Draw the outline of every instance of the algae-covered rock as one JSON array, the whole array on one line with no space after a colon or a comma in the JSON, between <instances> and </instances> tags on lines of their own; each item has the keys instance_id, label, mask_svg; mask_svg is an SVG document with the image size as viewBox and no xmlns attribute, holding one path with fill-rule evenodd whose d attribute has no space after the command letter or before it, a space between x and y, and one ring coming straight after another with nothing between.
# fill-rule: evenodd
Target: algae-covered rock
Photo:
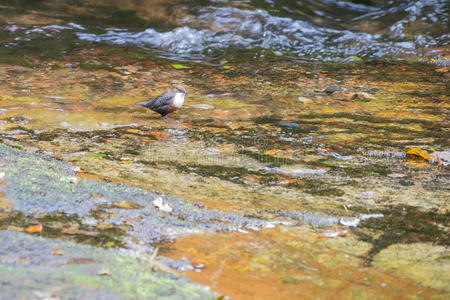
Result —
<instances>
[{"instance_id":1,"label":"algae-covered rock","mask_svg":"<svg viewBox=\"0 0 450 300\"><path fill-rule=\"evenodd\" d=\"M34 299L38 298L57 299L213 299L219 295L209 292L209 288L192 283L189 279L169 273L158 271L152 271L152 260L143 258L136 258L112 249L103 249L60 240L35 237L21 233L6 231L0 231L0 281L2 285L0 292L0 299Z\"/></svg>"},{"instance_id":2,"label":"algae-covered rock","mask_svg":"<svg viewBox=\"0 0 450 300\"><path fill-rule=\"evenodd\" d=\"M416 243L414 244L394 244L383 250L374 258L373 265L377 267L390 270L402 275L410 278L419 283L444 291L450 292L450 263L448 250L443 246L437 246L427 243Z\"/></svg>"}]
</instances>

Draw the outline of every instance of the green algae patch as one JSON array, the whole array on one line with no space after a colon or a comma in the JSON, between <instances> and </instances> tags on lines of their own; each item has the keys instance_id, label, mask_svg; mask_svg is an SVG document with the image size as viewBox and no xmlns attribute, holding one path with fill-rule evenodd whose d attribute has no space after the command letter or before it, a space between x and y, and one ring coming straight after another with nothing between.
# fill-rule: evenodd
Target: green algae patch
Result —
<instances>
[{"instance_id":1,"label":"green algae patch","mask_svg":"<svg viewBox=\"0 0 450 300\"><path fill-rule=\"evenodd\" d=\"M442 214L431 211L422 211L415 207L398 207L381 211L384 217L378 218L371 218L362 222L361 227L354 230L355 234L362 240L373 244L367 255L365 265L371 265L372 261L380 252L394 244L414 243L421 242L431 242L436 245L446 246L450 244L450 236L446 230L449 224L449 213Z\"/></svg>"}]
</instances>

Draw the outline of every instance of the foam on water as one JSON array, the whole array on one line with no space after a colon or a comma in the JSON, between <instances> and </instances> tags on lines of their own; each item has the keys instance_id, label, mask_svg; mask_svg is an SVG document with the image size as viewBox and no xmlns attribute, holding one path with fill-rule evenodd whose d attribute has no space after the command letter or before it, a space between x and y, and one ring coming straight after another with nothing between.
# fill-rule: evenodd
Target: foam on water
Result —
<instances>
[{"instance_id":1,"label":"foam on water","mask_svg":"<svg viewBox=\"0 0 450 300\"><path fill-rule=\"evenodd\" d=\"M211 1L209 6L190 7L193 13L178 21L179 26L170 31L162 32L152 28L137 32L121 28L106 28L104 33L96 34L79 24L55 25L42 27L36 26L26 29L25 35L43 35L47 37L63 30L73 30L79 39L97 42L104 42L122 45L127 44L154 49L161 52L165 56L188 59L209 57L230 47L255 47L276 51L285 51L299 55L317 59L336 60L347 59L354 56L375 58L388 57L401 58L410 55L419 57L426 48L448 45L450 36L448 29L448 3L444 0L426 0L390 1L380 6L371 6L343 1L319 0L314 2L306 0L297 2L288 7L276 7L273 1L267 1L263 9L241 1L231 3L219 1ZM16 25L8 25L5 29L12 33L20 31Z\"/></svg>"}]
</instances>

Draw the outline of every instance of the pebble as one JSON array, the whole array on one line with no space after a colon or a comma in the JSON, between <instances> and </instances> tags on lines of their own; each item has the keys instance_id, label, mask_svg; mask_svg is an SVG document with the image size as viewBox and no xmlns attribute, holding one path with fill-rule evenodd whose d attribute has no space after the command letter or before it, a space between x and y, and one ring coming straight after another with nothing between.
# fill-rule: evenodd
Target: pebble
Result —
<instances>
[{"instance_id":1,"label":"pebble","mask_svg":"<svg viewBox=\"0 0 450 300\"><path fill-rule=\"evenodd\" d=\"M207 104L201 104L203 103L199 104L191 105L189 107L193 108L202 109L213 109L214 107L214 106Z\"/></svg>"},{"instance_id":2,"label":"pebble","mask_svg":"<svg viewBox=\"0 0 450 300\"><path fill-rule=\"evenodd\" d=\"M358 92L357 95L358 100L364 100L362 101L366 100L364 101L374 100L375 98L376 97L372 94L371 94L364 92Z\"/></svg>"},{"instance_id":3,"label":"pebble","mask_svg":"<svg viewBox=\"0 0 450 300\"><path fill-rule=\"evenodd\" d=\"M324 91L326 93L331 94L335 92L341 91L345 90L343 88L335 86L329 86L331 87L327 87Z\"/></svg>"},{"instance_id":4,"label":"pebble","mask_svg":"<svg viewBox=\"0 0 450 300\"><path fill-rule=\"evenodd\" d=\"M372 218L380 218L385 216L382 214L360 214L359 217L360 220L366 220Z\"/></svg>"},{"instance_id":5,"label":"pebble","mask_svg":"<svg viewBox=\"0 0 450 300\"><path fill-rule=\"evenodd\" d=\"M278 125L281 127L299 127L300 125L296 123L286 122L284 123L279 123Z\"/></svg>"},{"instance_id":6,"label":"pebble","mask_svg":"<svg viewBox=\"0 0 450 300\"><path fill-rule=\"evenodd\" d=\"M69 182L75 184L79 183L78 182L78 177L74 176L70 176L72 177L69 177Z\"/></svg>"},{"instance_id":7,"label":"pebble","mask_svg":"<svg viewBox=\"0 0 450 300\"><path fill-rule=\"evenodd\" d=\"M2 180L4 179L6 175L5 172L0 172L0 181L4 181Z\"/></svg>"},{"instance_id":8,"label":"pebble","mask_svg":"<svg viewBox=\"0 0 450 300\"><path fill-rule=\"evenodd\" d=\"M201 269L205 268L205 264L201 263L199 264L197 264L193 266L195 269Z\"/></svg>"},{"instance_id":9,"label":"pebble","mask_svg":"<svg viewBox=\"0 0 450 300\"><path fill-rule=\"evenodd\" d=\"M366 192L362 192L361 191L360 196L366 197L370 196L374 196L376 193L372 191L364 191Z\"/></svg>"},{"instance_id":10,"label":"pebble","mask_svg":"<svg viewBox=\"0 0 450 300\"><path fill-rule=\"evenodd\" d=\"M339 222L343 225L346 226L355 227L360 223L360 219L356 218L355 218L343 217L345 218L341 218Z\"/></svg>"},{"instance_id":11,"label":"pebble","mask_svg":"<svg viewBox=\"0 0 450 300\"><path fill-rule=\"evenodd\" d=\"M387 175L389 177L396 178L400 178L408 176L405 174L396 173L392 173Z\"/></svg>"},{"instance_id":12,"label":"pebble","mask_svg":"<svg viewBox=\"0 0 450 300\"><path fill-rule=\"evenodd\" d=\"M304 97L299 96L298 98L298 102L299 101L305 104L307 103L311 103L312 101L311 99Z\"/></svg>"}]
</instances>

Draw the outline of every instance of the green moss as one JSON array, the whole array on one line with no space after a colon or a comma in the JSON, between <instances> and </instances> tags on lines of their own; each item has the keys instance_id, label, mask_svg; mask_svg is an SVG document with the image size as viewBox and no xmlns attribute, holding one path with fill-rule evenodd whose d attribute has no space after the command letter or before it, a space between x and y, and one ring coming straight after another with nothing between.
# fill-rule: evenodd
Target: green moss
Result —
<instances>
[{"instance_id":1,"label":"green moss","mask_svg":"<svg viewBox=\"0 0 450 300\"><path fill-rule=\"evenodd\" d=\"M383 233L374 237L357 228L354 230L361 240L372 243L373 247L369 252L366 261L366 265L370 265L374 257L382 250L393 244L402 243L431 242L440 245L450 245L450 235L442 228L449 226L450 213L440 214L433 211L422 211L415 207L406 206L400 207L392 207L386 210L374 211L370 211L360 208L351 208L354 210L369 213L381 213L385 216L381 218L371 218L361 223L360 227L370 230L377 233Z\"/></svg>"},{"instance_id":2,"label":"green moss","mask_svg":"<svg viewBox=\"0 0 450 300\"><path fill-rule=\"evenodd\" d=\"M291 159L285 158L276 157L269 155L256 153L248 150L242 150L238 151L238 154L242 154L252 158L262 163L267 163L271 167L278 167L282 165L286 165L293 164L297 163L297 161Z\"/></svg>"},{"instance_id":3,"label":"green moss","mask_svg":"<svg viewBox=\"0 0 450 300\"><path fill-rule=\"evenodd\" d=\"M257 117L252 120L257 124L274 124L280 122L282 119L282 117L277 115L262 115L264 116Z\"/></svg>"}]
</instances>

